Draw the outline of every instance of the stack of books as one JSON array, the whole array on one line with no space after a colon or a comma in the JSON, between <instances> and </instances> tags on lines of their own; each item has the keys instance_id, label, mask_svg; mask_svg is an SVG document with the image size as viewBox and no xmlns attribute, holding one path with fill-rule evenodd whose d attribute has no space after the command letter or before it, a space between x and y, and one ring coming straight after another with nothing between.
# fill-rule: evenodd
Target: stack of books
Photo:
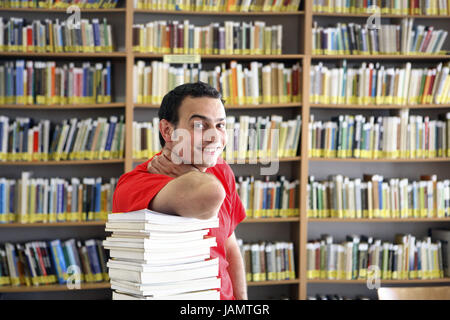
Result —
<instances>
[{"instance_id":1,"label":"stack of books","mask_svg":"<svg viewBox=\"0 0 450 320\"><path fill-rule=\"evenodd\" d=\"M109 214L105 230L112 233L103 243L105 249L110 249L110 259L107 264L113 292L113 300L220 300L220 292L219 263L218 258L211 258L210 248L217 245L215 237L207 236L210 228L216 228L220 225L218 218L202 220L158 213L147 209L117 214Z\"/></svg>"}]
</instances>

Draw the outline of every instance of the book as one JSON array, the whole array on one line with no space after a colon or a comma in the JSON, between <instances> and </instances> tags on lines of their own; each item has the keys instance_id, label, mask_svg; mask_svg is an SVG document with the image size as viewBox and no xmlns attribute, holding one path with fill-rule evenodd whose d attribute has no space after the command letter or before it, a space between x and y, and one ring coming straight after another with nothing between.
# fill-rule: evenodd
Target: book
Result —
<instances>
[{"instance_id":1,"label":"book","mask_svg":"<svg viewBox=\"0 0 450 320\"><path fill-rule=\"evenodd\" d=\"M207 290L211 288L220 288L220 278L214 277L204 278L183 281L183 283L177 282L165 283L164 285L152 284L139 284L129 281L111 280L111 289L125 293L134 295L147 296L157 298L184 293L188 290L198 291Z\"/></svg>"}]
</instances>

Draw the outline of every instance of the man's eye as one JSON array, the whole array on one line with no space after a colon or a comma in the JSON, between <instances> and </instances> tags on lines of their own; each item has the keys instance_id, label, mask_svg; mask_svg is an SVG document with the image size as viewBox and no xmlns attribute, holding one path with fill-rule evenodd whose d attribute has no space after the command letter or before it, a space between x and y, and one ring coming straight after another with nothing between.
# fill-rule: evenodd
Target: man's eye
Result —
<instances>
[{"instance_id":1,"label":"man's eye","mask_svg":"<svg viewBox=\"0 0 450 320\"><path fill-rule=\"evenodd\" d=\"M222 124L218 124L218 128L223 129L226 127L225 124L221 123Z\"/></svg>"},{"instance_id":2,"label":"man's eye","mask_svg":"<svg viewBox=\"0 0 450 320\"><path fill-rule=\"evenodd\" d=\"M205 126L201 123L195 123L194 126L195 129L203 129L204 127Z\"/></svg>"}]
</instances>

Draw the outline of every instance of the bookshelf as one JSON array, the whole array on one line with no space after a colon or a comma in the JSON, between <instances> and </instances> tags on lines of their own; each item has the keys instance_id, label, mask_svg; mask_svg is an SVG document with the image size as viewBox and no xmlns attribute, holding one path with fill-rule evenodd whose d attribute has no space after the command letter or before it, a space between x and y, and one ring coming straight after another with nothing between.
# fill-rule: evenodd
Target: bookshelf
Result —
<instances>
[{"instance_id":1,"label":"bookshelf","mask_svg":"<svg viewBox=\"0 0 450 320\"><path fill-rule=\"evenodd\" d=\"M246 219L238 228L237 233L250 234L254 241L261 240L262 235L268 234L275 241L280 237L295 243L297 280L271 281L249 283L250 299L255 286L258 291L273 290L272 286L289 288L279 291L292 298L303 300L314 290L311 285L333 285L328 291L335 293L349 285L363 285L365 280L306 280L306 242L324 225L329 225L331 229L348 228L349 232L359 233L363 225L365 230L381 228L383 224L401 225L406 230L410 228L423 230L429 225L450 227L450 220L433 218L421 219L307 219L307 191L308 175L319 173L324 166L331 166L326 170L336 174L343 171L349 174L356 170L360 173L377 169L391 173L401 166L425 171L438 171L450 178L448 167L449 158L415 159L348 159L307 157L308 151L308 126L310 115L322 112L335 115L352 111L358 112L363 110L371 112L389 111L407 108L419 112L435 111L446 112L450 110L450 104L386 105L349 105L311 104L309 97L310 81L309 76L311 67L318 62L334 62L346 59L350 62L375 61L392 64L400 64L406 61L420 64L444 62L450 60L450 55L312 55L312 21L336 23L342 20L364 22L371 14L315 13L312 8L312 1L302 0L299 12L203 12L139 10L133 8L133 1L121 0L117 9L81 9L89 18L106 16L113 25L113 34L117 47L114 53L22 53L0 52L0 60L12 59L98 61L110 60L118 69L113 76L115 99L109 104L48 106L22 105L1 105L0 109L6 113L25 115L30 111L46 110L57 117L73 115L83 117L86 113L108 115L118 112L124 113L126 134L124 159L113 160L22 162L0 162L0 173L4 175L15 169L30 166L37 169L41 176L53 176L68 167L71 171L81 169L79 174L94 176L100 172L104 175L117 177L131 170L144 160L133 158L132 141L132 130L133 120L148 121L157 114L158 104L138 104L133 102L133 66L138 59L148 61L163 59L163 54L133 53L132 38L132 23L161 19L170 20L190 19L196 23L230 19L251 21L263 19L271 24L278 23L297 28L289 32L284 29L284 42L292 42L295 48L280 55L201 55L202 63L227 63L232 60L245 63L250 61L300 63L303 69L302 90L302 99L300 103L248 105L226 105L227 113L234 115L244 112L251 115L258 115L262 112L282 113L288 117L298 114L302 115L302 130L299 156L280 159L280 172L300 181L300 216L291 218L276 218ZM21 230L32 230L26 240L42 239L53 235L67 238L89 229L88 235L104 236L103 222L66 223L20 225L22 224L0 225L1 232L0 241L7 241L10 234L15 233L14 238L20 239ZM28 19L43 19L48 15L62 18L66 10L56 9L0 9L0 14L7 16L24 16ZM381 14L382 22L391 19L398 21L403 18L413 18L431 25L437 24L449 31L448 22L449 16L409 15ZM44 288L14 288L0 287L0 293L13 293L55 291L65 290L60 286L51 286ZM388 280L381 283L394 284L450 283L449 279L428 280ZM258 165L247 163L232 166L236 176L253 173ZM108 284L85 284L82 289L108 289Z\"/></svg>"}]
</instances>

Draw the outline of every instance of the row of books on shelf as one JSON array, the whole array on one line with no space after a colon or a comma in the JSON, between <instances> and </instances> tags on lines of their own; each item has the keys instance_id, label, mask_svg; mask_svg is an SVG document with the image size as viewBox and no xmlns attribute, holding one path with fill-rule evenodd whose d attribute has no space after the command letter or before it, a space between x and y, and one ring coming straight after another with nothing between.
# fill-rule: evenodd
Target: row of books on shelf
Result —
<instances>
[{"instance_id":1,"label":"row of books on shelf","mask_svg":"<svg viewBox=\"0 0 450 320\"><path fill-rule=\"evenodd\" d=\"M33 20L29 22L22 18L10 18L4 21L0 16L0 51L13 52L53 52L57 53L62 52L113 52L113 41L111 25L108 23L106 17L101 21L95 18L90 21L87 19L81 19L78 25L75 24L71 25L65 21L46 19L44 21L38 20Z\"/></svg>"},{"instance_id":2,"label":"row of books on shelf","mask_svg":"<svg viewBox=\"0 0 450 320\"><path fill-rule=\"evenodd\" d=\"M288 217L299 216L299 204L298 197L300 189L299 189L299 180L289 181L283 176L279 176L276 181L270 181L268 176L263 180L255 180L254 176L246 177L238 176L236 183L236 190L240 198L248 218L261 218Z\"/></svg>"},{"instance_id":3,"label":"row of books on shelf","mask_svg":"<svg viewBox=\"0 0 450 320\"><path fill-rule=\"evenodd\" d=\"M434 238L428 236L421 239L410 234L395 234L395 241L391 242L362 235L347 235L345 242L335 243L333 235L323 234L320 239L307 242L307 279L356 280L360 279L375 280L439 279L449 276L447 261L449 248L443 249L442 237L449 237L449 230L435 230L431 232L440 234Z\"/></svg>"},{"instance_id":4,"label":"row of books on shelf","mask_svg":"<svg viewBox=\"0 0 450 320\"><path fill-rule=\"evenodd\" d=\"M23 171L20 179L0 178L0 223L39 223L105 221L107 213L112 211L113 195L118 179L114 178L90 177L79 178L75 177L69 178L49 178L33 177L33 172Z\"/></svg>"},{"instance_id":5,"label":"row of books on shelf","mask_svg":"<svg viewBox=\"0 0 450 320\"><path fill-rule=\"evenodd\" d=\"M283 120L283 116L274 115L265 117L239 116L239 118L232 116L226 117L226 128L228 137L228 141L224 153L224 158L228 161L249 159L254 160L258 159L296 157L300 143L301 127L302 123L301 116L297 115L295 119Z\"/></svg>"},{"instance_id":6,"label":"row of books on shelf","mask_svg":"<svg viewBox=\"0 0 450 320\"><path fill-rule=\"evenodd\" d=\"M67 284L67 286L84 283L110 281L106 266L107 256L100 240L92 239L83 241L74 239L63 240L57 239L48 241L33 241L25 243L4 243L0 248L0 286L36 286L54 284Z\"/></svg>"},{"instance_id":7,"label":"row of books on shelf","mask_svg":"<svg viewBox=\"0 0 450 320\"><path fill-rule=\"evenodd\" d=\"M201 65L194 66L184 65L176 67L163 62L155 61L148 63L144 61L137 61L133 73L135 82L133 101L137 103L151 103L156 104L161 102L164 95L173 88L184 83L201 81L209 84L218 90L227 104L231 105L292 103L301 101L302 69L299 63L293 64L290 68L283 63L270 62L264 65L260 62L254 61L247 65L231 61L228 68L224 63L214 66L210 69L204 71Z\"/></svg>"},{"instance_id":8,"label":"row of books on shelf","mask_svg":"<svg viewBox=\"0 0 450 320\"><path fill-rule=\"evenodd\" d=\"M283 12L293 12L298 11L301 1L302 0L287 0L283 1L279 0L274 1L262 0L202 0L200 1L188 0L134 0L134 9L155 10L176 10L200 12Z\"/></svg>"},{"instance_id":9,"label":"row of books on shelf","mask_svg":"<svg viewBox=\"0 0 450 320\"><path fill-rule=\"evenodd\" d=\"M440 63L434 67L426 67L412 68L412 64L408 62L402 67L392 67L378 63L368 63L364 62L359 66L351 67L347 65L347 61L343 60L341 65L336 67L329 67L321 63L312 66L310 74L310 104L339 104L378 105L406 105L429 104L448 104L450 100L450 88L449 63Z\"/></svg>"},{"instance_id":10,"label":"row of books on shelf","mask_svg":"<svg viewBox=\"0 0 450 320\"><path fill-rule=\"evenodd\" d=\"M40 105L63 104L82 104L105 103L111 102L111 65L110 61L93 63L89 62L76 63L81 66L75 66L75 63L61 64L54 61L34 61L16 60L14 61L7 61L0 64L0 104L35 104Z\"/></svg>"},{"instance_id":11,"label":"row of books on shelf","mask_svg":"<svg viewBox=\"0 0 450 320\"><path fill-rule=\"evenodd\" d=\"M247 282L290 280L296 279L296 274L294 252L294 244L290 242L274 241L276 242L263 242L265 241L247 243L240 239L238 239L238 243L244 263Z\"/></svg>"},{"instance_id":12,"label":"row of books on shelf","mask_svg":"<svg viewBox=\"0 0 450 320\"><path fill-rule=\"evenodd\" d=\"M25 117L19 117L11 121L8 117L0 116L0 161L38 161L85 160L116 159L122 159L124 154L125 125L123 116L98 117L97 119L90 118L81 120L76 118L63 120L61 123L53 124L48 120L39 120L38 122L31 118Z\"/></svg>"},{"instance_id":13,"label":"row of books on shelf","mask_svg":"<svg viewBox=\"0 0 450 320\"><path fill-rule=\"evenodd\" d=\"M232 116L226 117L226 127L228 138L227 145L223 153L223 158L231 163L235 160L252 160L272 158L280 158L293 157L297 155L298 147L300 142L301 124L301 116L299 115L294 119L283 121L283 116L274 115L265 117L238 116L239 118ZM160 151L159 132L159 118L154 118L152 122L133 122L133 158L138 159L144 159L152 156Z\"/></svg>"},{"instance_id":14,"label":"row of books on shelf","mask_svg":"<svg viewBox=\"0 0 450 320\"><path fill-rule=\"evenodd\" d=\"M118 0L58 0L0 0L0 8L30 8L63 9L67 8L72 5L75 5L83 9L106 9L115 8L118 2Z\"/></svg>"},{"instance_id":15,"label":"row of books on shelf","mask_svg":"<svg viewBox=\"0 0 450 320\"><path fill-rule=\"evenodd\" d=\"M314 120L314 115L310 115L308 151L311 157L337 158L386 159L406 158L412 159L446 157L450 156L450 112L439 116L443 120L431 120L429 116L410 115L408 109L401 109L398 116L372 116L366 117L362 115L341 115L334 117L329 121Z\"/></svg>"},{"instance_id":16,"label":"row of books on shelf","mask_svg":"<svg viewBox=\"0 0 450 320\"><path fill-rule=\"evenodd\" d=\"M449 15L450 5L448 1L436 0L419 1L415 0L398 1L392 0L370 0L366 1L362 0L313 0L313 12L342 13L352 13L356 14L363 13L370 13L379 12L382 14L409 15Z\"/></svg>"},{"instance_id":17,"label":"row of books on shelf","mask_svg":"<svg viewBox=\"0 0 450 320\"><path fill-rule=\"evenodd\" d=\"M449 31L436 29L432 26L417 25L413 27L414 19L409 19L405 18L398 24L381 24L378 29L354 23L338 23L334 26L330 27L320 27L315 20L312 31L312 54L327 54L331 55L342 54L359 54L366 55L370 54L374 55L379 54L445 54L446 52L443 47Z\"/></svg>"},{"instance_id":18,"label":"row of books on shelf","mask_svg":"<svg viewBox=\"0 0 450 320\"><path fill-rule=\"evenodd\" d=\"M143 53L208 54L282 54L283 38L283 25L268 25L263 21L246 22L226 21L222 23L212 23L208 25L202 26L191 24L188 19L181 22L161 20L142 24L134 24L132 43L134 51Z\"/></svg>"},{"instance_id":19,"label":"row of books on shelf","mask_svg":"<svg viewBox=\"0 0 450 320\"><path fill-rule=\"evenodd\" d=\"M428 176L420 176L420 180L416 181L405 178L392 178L388 179L378 174L370 175L366 174L361 178L352 179L342 175L335 175L324 181L316 181L314 176L310 176L307 188L308 197L307 202L308 208L307 214L308 218L400 218L445 218L450 217L450 179L438 181L436 175Z\"/></svg>"}]
</instances>

